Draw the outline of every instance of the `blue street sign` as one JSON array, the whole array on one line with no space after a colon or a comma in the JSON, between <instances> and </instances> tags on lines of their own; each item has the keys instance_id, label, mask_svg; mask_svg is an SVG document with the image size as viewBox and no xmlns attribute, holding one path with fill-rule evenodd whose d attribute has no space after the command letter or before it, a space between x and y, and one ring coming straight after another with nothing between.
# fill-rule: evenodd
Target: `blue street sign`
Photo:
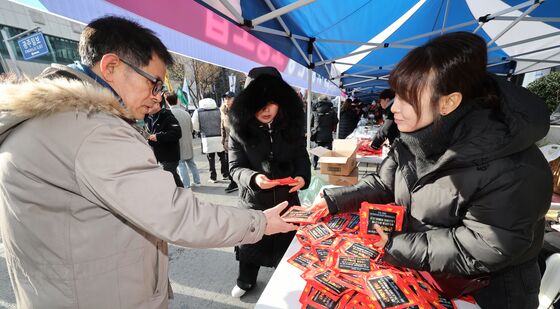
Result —
<instances>
[{"instance_id":1,"label":"blue street sign","mask_svg":"<svg viewBox=\"0 0 560 309\"><path fill-rule=\"evenodd\" d=\"M40 31L31 35L25 37L18 40L18 44L21 50L24 59L27 60L35 58L49 53L48 47L45 40L43 35Z\"/></svg>"}]
</instances>

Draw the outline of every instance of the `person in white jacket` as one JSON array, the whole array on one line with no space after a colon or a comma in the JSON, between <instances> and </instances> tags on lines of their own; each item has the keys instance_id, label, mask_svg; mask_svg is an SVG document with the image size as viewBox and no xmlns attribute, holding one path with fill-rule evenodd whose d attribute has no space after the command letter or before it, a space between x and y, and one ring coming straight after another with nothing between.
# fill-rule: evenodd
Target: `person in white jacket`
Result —
<instances>
[{"instance_id":1,"label":"person in white jacket","mask_svg":"<svg viewBox=\"0 0 560 309\"><path fill-rule=\"evenodd\" d=\"M193 130L201 132L202 150L206 155L209 163L210 175L209 181L213 183L217 182L217 174L215 166L215 157L217 153L220 160L221 167L220 171L224 180L228 180L229 178L228 160L222 143L221 120L221 113L215 101L211 98L207 97L199 101L199 108L193 114L192 120L193 124Z\"/></svg>"}]
</instances>

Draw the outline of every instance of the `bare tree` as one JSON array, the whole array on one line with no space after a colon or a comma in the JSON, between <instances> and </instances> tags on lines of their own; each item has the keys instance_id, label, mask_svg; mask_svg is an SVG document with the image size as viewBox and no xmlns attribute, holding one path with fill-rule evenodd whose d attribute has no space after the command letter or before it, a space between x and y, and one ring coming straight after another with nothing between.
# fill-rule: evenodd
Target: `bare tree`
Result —
<instances>
[{"instance_id":1,"label":"bare tree","mask_svg":"<svg viewBox=\"0 0 560 309\"><path fill-rule=\"evenodd\" d=\"M173 66L169 68L169 78L173 80L178 80L183 81L185 76L188 83L189 94L194 105L198 108L198 101L207 95L219 102L221 95L229 90L229 81L228 76L232 74L236 75L236 84L235 91L236 93L241 90L245 80L245 74L193 59L188 59L175 57L175 62Z\"/></svg>"}]
</instances>

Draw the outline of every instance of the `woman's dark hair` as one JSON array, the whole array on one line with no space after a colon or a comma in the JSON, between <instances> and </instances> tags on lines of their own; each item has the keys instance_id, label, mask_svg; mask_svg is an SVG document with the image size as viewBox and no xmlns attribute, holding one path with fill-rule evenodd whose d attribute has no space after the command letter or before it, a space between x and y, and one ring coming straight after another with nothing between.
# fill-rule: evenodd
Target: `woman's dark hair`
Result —
<instances>
[{"instance_id":1,"label":"woman's dark hair","mask_svg":"<svg viewBox=\"0 0 560 309\"><path fill-rule=\"evenodd\" d=\"M144 27L133 21L121 17L113 16L105 16L92 21L86 26L81 35L79 43L79 53L81 58L81 62L88 66L92 66L99 62L103 56L108 53L114 53L137 66L144 66L148 65L154 53L168 66L173 64L173 58L165 46L157 36L151 30Z\"/></svg>"},{"instance_id":2,"label":"woman's dark hair","mask_svg":"<svg viewBox=\"0 0 560 309\"><path fill-rule=\"evenodd\" d=\"M304 119L303 104L300 98L290 85L280 78L270 75L262 75L251 81L244 90L240 92L230 110L229 114L230 126L233 135L243 140L251 140L254 136L253 128L248 125L256 122L255 114L269 103L274 101L278 106L278 113L274 120L275 128L281 131L285 139L291 142L297 141L303 137Z\"/></svg>"},{"instance_id":3,"label":"woman's dark hair","mask_svg":"<svg viewBox=\"0 0 560 309\"><path fill-rule=\"evenodd\" d=\"M380 93L379 98L380 99L388 99L390 100L394 98L395 96L395 92L391 89L385 89Z\"/></svg>"},{"instance_id":4,"label":"woman's dark hair","mask_svg":"<svg viewBox=\"0 0 560 309\"><path fill-rule=\"evenodd\" d=\"M432 109L437 122L439 118L438 100L443 96L455 92L461 92L463 102L478 98L489 104L498 100L493 86L493 82L486 72L487 58L487 49L485 41L477 35L467 32L455 32L440 36L409 52L397 65L390 75L389 84L397 95L413 106L415 111L419 117L421 112L420 103L422 92L430 86L433 91L431 101Z\"/></svg>"},{"instance_id":5,"label":"woman's dark hair","mask_svg":"<svg viewBox=\"0 0 560 309\"><path fill-rule=\"evenodd\" d=\"M342 106L342 110L347 110L352 108L352 100L348 98L344 101L344 102Z\"/></svg>"},{"instance_id":6,"label":"woman's dark hair","mask_svg":"<svg viewBox=\"0 0 560 309\"><path fill-rule=\"evenodd\" d=\"M170 104L169 105L173 106L177 104L177 95L174 93L170 94L165 97L166 101Z\"/></svg>"}]
</instances>

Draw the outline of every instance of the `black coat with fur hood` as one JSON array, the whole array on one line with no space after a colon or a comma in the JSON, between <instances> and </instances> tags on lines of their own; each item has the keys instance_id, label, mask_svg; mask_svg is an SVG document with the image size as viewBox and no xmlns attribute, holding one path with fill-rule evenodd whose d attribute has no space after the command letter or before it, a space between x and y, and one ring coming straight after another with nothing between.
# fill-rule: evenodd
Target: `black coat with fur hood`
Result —
<instances>
[{"instance_id":1,"label":"black coat with fur hood","mask_svg":"<svg viewBox=\"0 0 560 309\"><path fill-rule=\"evenodd\" d=\"M306 185L303 189L307 188L311 177L309 156L307 152L303 134L304 118L301 100L290 86L282 80L272 76L264 75L252 81L246 89L238 95L229 113L230 129L230 144L229 157L230 173L235 181L239 186L240 203L242 207L263 210L268 209L284 201L288 201L290 205L299 205L298 193L289 193L291 186L278 186L272 189L262 190L255 184L254 179L257 174L264 174L270 179L301 176L305 181ZM255 245L243 245L237 249L237 258L242 261L257 263L266 266L273 266L277 264L291 240L293 233L265 237ZM280 108L273 122L269 125L258 122L255 117L255 113L271 101L276 102Z\"/></svg>"}]
</instances>

